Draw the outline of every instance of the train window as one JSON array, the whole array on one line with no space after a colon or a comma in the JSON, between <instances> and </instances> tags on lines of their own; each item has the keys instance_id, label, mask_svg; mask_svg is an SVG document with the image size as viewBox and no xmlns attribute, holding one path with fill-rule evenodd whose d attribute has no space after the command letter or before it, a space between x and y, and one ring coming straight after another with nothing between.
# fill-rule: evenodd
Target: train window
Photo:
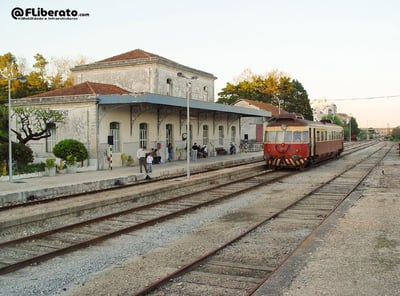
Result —
<instances>
[{"instance_id":1,"label":"train window","mask_svg":"<svg viewBox=\"0 0 400 296\"><path fill-rule=\"evenodd\" d=\"M304 143L308 143L309 141L309 135L308 131L303 131L302 134L302 142Z\"/></svg>"},{"instance_id":2,"label":"train window","mask_svg":"<svg viewBox=\"0 0 400 296\"><path fill-rule=\"evenodd\" d=\"M293 134L293 142L298 143L302 142L301 136L301 132L299 131L294 131Z\"/></svg>"},{"instance_id":3,"label":"train window","mask_svg":"<svg viewBox=\"0 0 400 296\"><path fill-rule=\"evenodd\" d=\"M276 134L276 132L272 131L266 131L265 134L265 141L271 143L275 142Z\"/></svg>"},{"instance_id":4,"label":"train window","mask_svg":"<svg viewBox=\"0 0 400 296\"><path fill-rule=\"evenodd\" d=\"M320 131L316 131L316 140L317 142L321 141Z\"/></svg>"},{"instance_id":5,"label":"train window","mask_svg":"<svg viewBox=\"0 0 400 296\"><path fill-rule=\"evenodd\" d=\"M292 141L292 132L290 131L286 131L284 134L284 142L287 143L291 143Z\"/></svg>"}]
</instances>

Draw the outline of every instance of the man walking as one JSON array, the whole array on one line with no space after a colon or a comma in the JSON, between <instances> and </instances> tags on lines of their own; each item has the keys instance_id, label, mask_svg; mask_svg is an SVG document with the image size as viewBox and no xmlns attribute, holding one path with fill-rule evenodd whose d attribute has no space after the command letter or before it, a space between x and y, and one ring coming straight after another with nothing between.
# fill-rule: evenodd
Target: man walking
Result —
<instances>
[{"instance_id":1,"label":"man walking","mask_svg":"<svg viewBox=\"0 0 400 296\"><path fill-rule=\"evenodd\" d=\"M146 159L146 153L144 149L146 149L145 145L144 147L139 147L138 151L137 152L137 157L139 161L140 173L142 173L142 166L144 167L146 174L148 173Z\"/></svg>"}]
</instances>

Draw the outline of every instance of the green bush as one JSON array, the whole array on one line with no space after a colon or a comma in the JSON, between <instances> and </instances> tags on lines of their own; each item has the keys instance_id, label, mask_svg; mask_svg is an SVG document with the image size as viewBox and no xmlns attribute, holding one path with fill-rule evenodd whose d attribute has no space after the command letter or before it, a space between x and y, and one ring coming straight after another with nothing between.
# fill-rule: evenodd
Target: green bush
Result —
<instances>
[{"instance_id":1,"label":"green bush","mask_svg":"<svg viewBox=\"0 0 400 296\"><path fill-rule=\"evenodd\" d=\"M72 139L66 139L57 143L53 148L53 152L55 156L64 160L67 160L67 158L72 156L77 158L75 159L78 161L82 161L88 158L88 152L85 146L80 142L76 140Z\"/></svg>"},{"instance_id":2,"label":"green bush","mask_svg":"<svg viewBox=\"0 0 400 296\"><path fill-rule=\"evenodd\" d=\"M15 168L16 172L23 173L24 173L24 169L28 164L33 162L34 158L32 149L30 147L20 143L14 143L13 141L12 146L12 153L13 163L16 167ZM0 162L9 164L8 163L9 148L8 143L2 143L4 144L0 144Z\"/></svg>"}]
</instances>

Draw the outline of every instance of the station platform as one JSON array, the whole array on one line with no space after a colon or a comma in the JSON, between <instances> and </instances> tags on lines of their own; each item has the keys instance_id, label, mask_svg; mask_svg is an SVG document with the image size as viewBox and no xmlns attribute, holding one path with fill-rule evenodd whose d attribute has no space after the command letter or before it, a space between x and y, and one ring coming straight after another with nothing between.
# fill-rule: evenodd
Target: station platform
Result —
<instances>
[{"instance_id":1,"label":"station platform","mask_svg":"<svg viewBox=\"0 0 400 296\"><path fill-rule=\"evenodd\" d=\"M61 196L101 190L120 186L122 184L129 184L142 181L148 176L144 173L140 173L140 169L136 160L135 165L126 167L116 167L112 169L102 170L89 170L85 168L79 168L76 173L57 173L56 176L31 176L27 177L13 176L13 182L3 178L0 182L0 203L2 206L29 200L52 198ZM263 158L263 151L251 152L203 158L198 158L196 161L190 160L190 173L194 173L208 169L222 168L229 165L242 163L252 161L261 161ZM153 179L160 179L180 175L187 176L187 164L186 160L180 160L153 165L153 172L148 174Z\"/></svg>"}]
</instances>

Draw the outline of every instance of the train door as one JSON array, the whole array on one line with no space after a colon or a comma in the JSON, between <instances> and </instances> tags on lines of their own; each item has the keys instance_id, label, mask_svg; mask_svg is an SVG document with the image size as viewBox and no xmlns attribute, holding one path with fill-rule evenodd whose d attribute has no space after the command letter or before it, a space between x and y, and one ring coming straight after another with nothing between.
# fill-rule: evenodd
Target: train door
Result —
<instances>
[{"instance_id":1,"label":"train door","mask_svg":"<svg viewBox=\"0 0 400 296\"><path fill-rule=\"evenodd\" d=\"M315 150L316 148L316 141L315 128L311 128L310 126L309 131L309 146L310 156L314 156L316 152Z\"/></svg>"}]
</instances>

